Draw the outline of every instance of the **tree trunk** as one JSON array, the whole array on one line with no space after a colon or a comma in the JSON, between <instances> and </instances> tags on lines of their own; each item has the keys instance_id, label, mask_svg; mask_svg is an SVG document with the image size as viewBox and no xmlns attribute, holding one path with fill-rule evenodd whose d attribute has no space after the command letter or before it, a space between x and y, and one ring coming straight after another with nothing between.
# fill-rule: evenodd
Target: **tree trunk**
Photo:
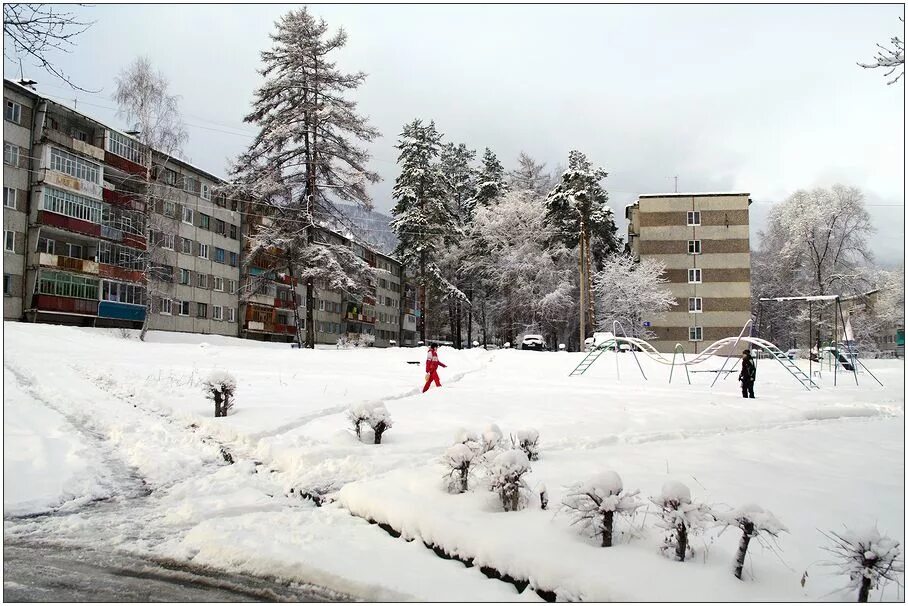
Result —
<instances>
[{"instance_id":1,"label":"tree trunk","mask_svg":"<svg viewBox=\"0 0 908 606\"><path fill-rule=\"evenodd\" d=\"M579 351L584 351L585 347L585 334L586 330L585 323L586 312L585 305L585 295L584 256L585 248L583 244L584 223L581 219L581 228L579 244L578 273L580 313L579 336Z\"/></svg>"},{"instance_id":2,"label":"tree trunk","mask_svg":"<svg viewBox=\"0 0 908 606\"><path fill-rule=\"evenodd\" d=\"M465 466L460 468L460 492L462 493L468 491L468 483L469 463Z\"/></svg>"},{"instance_id":3,"label":"tree trunk","mask_svg":"<svg viewBox=\"0 0 908 606\"><path fill-rule=\"evenodd\" d=\"M614 511L608 511L603 513L602 547L608 547L612 546L613 521L614 515Z\"/></svg>"},{"instance_id":4,"label":"tree trunk","mask_svg":"<svg viewBox=\"0 0 908 606\"><path fill-rule=\"evenodd\" d=\"M868 602L869 598L869 594L871 586L872 581L870 578L864 577L862 580L859 592L858 602Z\"/></svg>"},{"instance_id":5,"label":"tree trunk","mask_svg":"<svg viewBox=\"0 0 908 606\"><path fill-rule=\"evenodd\" d=\"M420 267L418 293L420 300L420 317L422 321L420 327L420 339L425 345L427 333L426 329L427 317L427 296L425 278L426 256L425 251L420 251Z\"/></svg>"},{"instance_id":6,"label":"tree trunk","mask_svg":"<svg viewBox=\"0 0 908 606\"><path fill-rule=\"evenodd\" d=\"M754 528L753 522L745 522L743 526L743 534L740 541L735 561L735 577L741 580L747 551L748 547Z\"/></svg>"},{"instance_id":7,"label":"tree trunk","mask_svg":"<svg viewBox=\"0 0 908 606\"><path fill-rule=\"evenodd\" d=\"M677 540L676 551L676 556L677 560L683 562L685 559L688 541L688 529L683 523L676 525L676 536Z\"/></svg>"},{"instance_id":8,"label":"tree trunk","mask_svg":"<svg viewBox=\"0 0 908 606\"><path fill-rule=\"evenodd\" d=\"M222 401L222 394L217 390L213 390L213 395L215 407L215 418L225 416L221 405Z\"/></svg>"},{"instance_id":9,"label":"tree trunk","mask_svg":"<svg viewBox=\"0 0 908 606\"><path fill-rule=\"evenodd\" d=\"M374 434L374 444L381 444L382 435L386 428L386 424L384 422L380 422L373 428Z\"/></svg>"}]
</instances>

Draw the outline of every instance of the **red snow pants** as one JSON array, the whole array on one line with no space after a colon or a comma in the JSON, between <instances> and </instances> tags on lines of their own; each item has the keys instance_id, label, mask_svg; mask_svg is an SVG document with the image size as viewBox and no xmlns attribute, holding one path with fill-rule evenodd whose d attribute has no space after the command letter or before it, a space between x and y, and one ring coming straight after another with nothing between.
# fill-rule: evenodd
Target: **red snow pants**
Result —
<instances>
[{"instance_id":1,"label":"red snow pants","mask_svg":"<svg viewBox=\"0 0 908 606\"><path fill-rule=\"evenodd\" d=\"M422 391L425 392L428 390L434 379L436 386L440 387L441 385L439 376L436 368L428 372L428 378Z\"/></svg>"}]
</instances>

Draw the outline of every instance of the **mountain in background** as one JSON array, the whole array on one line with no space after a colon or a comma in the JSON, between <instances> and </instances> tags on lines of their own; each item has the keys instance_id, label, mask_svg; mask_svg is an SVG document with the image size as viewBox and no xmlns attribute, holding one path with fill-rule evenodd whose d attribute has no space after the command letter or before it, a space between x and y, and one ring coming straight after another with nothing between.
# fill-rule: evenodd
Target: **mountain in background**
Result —
<instances>
[{"instance_id":1,"label":"mountain in background","mask_svg":"<svg viewBox=\"0 0 908 606\"><path fill-rule=\"evenodd\" d=\"M356 205L335 203L335 207L359 230L359 236L376 247L378 251L386 255L392 255L398 243L398 239L391 229L390 224L392 217L375 211L368 211Z\"/></svg>"}]
</instances>

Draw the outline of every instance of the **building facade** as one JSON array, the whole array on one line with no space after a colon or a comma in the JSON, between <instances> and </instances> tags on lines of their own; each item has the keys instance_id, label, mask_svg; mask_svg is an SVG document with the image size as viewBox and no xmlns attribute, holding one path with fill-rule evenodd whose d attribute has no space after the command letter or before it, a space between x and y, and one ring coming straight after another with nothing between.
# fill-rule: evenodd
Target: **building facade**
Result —
<instances>
[{"instance_id":1,"label":"building facade","mask_svg":"<svg viewBox=\"0 0 908 606\"><path fill-rule=\"evenodd\" d=\"M661 352L672 352L677 343L681 343L686 352L699 352L716 340L738 335L751 317L751 298L749 220L750 197L748 193L714 193L698 194L677 193L640 195L634 204L626 208L628 223L628 249L637 260L650 259L663 262L670 289L678 305L658 318L644 318L644 325L654 336L652 343Z\"/></svg>"}]
</instances>

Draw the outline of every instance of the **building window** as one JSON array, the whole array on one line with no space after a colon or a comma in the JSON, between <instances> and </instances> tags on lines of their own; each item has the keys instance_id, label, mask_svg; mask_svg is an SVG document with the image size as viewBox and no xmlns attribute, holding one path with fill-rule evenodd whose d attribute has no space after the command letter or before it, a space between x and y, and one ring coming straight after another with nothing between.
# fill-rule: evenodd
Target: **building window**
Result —
<instances>
[{"instance_id":1,"label":"building window","mask_svg":"<svg viewBox=\"0 0 908 606\"><path fill-rule=\"evenodd\" d=\"M100 165L89 162L77 156L55 148L51 148L50 169L96 184L100 184Z\"/></svg>"},{"instance_id":2,"label":"building window","mask_svg":"<svg viewBox=\"0 0 908 606\"><path fill-rule=\"evenodd\" d=\"M223 320L223 306L214 305L212 309L212 320Z\"/></svg>"},{"instance_id":3,"label":"building window","mask_svg":"<svg viewBox=\"0 0 908 606\"><path fill-rule=\"evenodd\" d=\"M183 175L183 190L190 193L198 194L200 190L200 181L197 179L188 175Z\"/></svg>"},{"instance_id":4,"label":"building window","mask_svg":"<svg viewBox=\"0 0 908 606\"><path fill-rule=\"evenodd\" d=\"M201 197L206 200L211 200L211 191L210 186L206 184L201 184ZM215 319L220 319L219 317Z\"/></svg>"},{"instance_id":5,"label":"building window","mask_svg":"<svg viewBox=\"0 0 908 606\"><path fill-rule=\"evenodd\" d=\"M226 236L226 223L219 219L215 219L215 232L222 235Z\"/></svg>"},{"instance_id":6,"label":"building window","mask_svg":"<svg viewBox=\"0 0 908 606\"><path fill-rule=\"evenodd\" d=\"M165 315L172 315L172 300L167 298L161 300L160 314Z\"/></svg>"},{"instance_id":7,"label":"building window","mask_svg":"<svg viewBox=\"0 0 908 606\"><path fill-rule=\"evenodd\" d=\"M98 201L65 191L45 186L41 209L52 212L101 225L103 204Z\"/></svg>"},{"instance_id":8,"label":"building window","mask_svg":"<svg viewBox=\"0 0 908 606\"><path fill-rule=\"evenodd\" d=\"M701 254L701 240L688 240L688 254Z\"/></svg>"},{"instance_id":9,"label":"building window","mask_svg":"<svg viewBox=\"0 0 908 606\"><path fill-rule=\"evenodd\" d=\"M191 285L191 272L187 269L180 268L180 284L185 285Z\"/></svg>"},{"instance_id":10,"label":"building window","mask_svg":"<svg viewBox=\"0 0 908 606\"><path fill-rule=\"evenodd\" d=\"M201 303L197 303L197 318L207 318L207 304Z\"/></svg>"},{"instance_id":11,"label":"building window","mask_svg":"<svg viewBox=\"0 0 908 606\"><path fill-rule=\"evenodd\" d=\"M15 252L15 232L10 230L4 230L4 250L7 252Z\"/></svg>"},{"instance_id":12,"label":"building window","mask_svg":"<svg viewBox=\"0 0 908 606\"><path fill-rule=\"evenodd\" d=\"M14 166L18 166L19 162L20 153L20 149L18 146L8 143L4 143L4 163L10 165Z\"/></svg>"},{"instance_id":13,"label":"building window","mask_svg":"<svg viewBox=\"0 0 908 606\"><path fill-rule=\"evenodd\" d=\"M175 235L173 234L161 233L161 244L162 248L169 250L175 250Z\"/></svg>"},{"instance_id":14,"label":"building window","mask_svg":"<svg viewBox=\"0 0 908 606\"><path fill-rule=\"evenodd\" d=\"M210 216L200 213L200 220L199 227L206 229L210 229Z\"/></svg>"},{"instance_id":15,"label":"building window","mask_svg":"<svg viewBox=\"0 0 908 606\"><path fill-rule=\"evenodd\" d=\"M115 265L119 267L140 270L144 269L144 251L114 244L107 242L100 242L98 249L98 261L101 263Z\"/></svg>"},{"instance_id":16,"label":"building window","mask_svg":"<svg viewBox=\"0 0 908 606\"><path fill-rule=\"evenodd\" d=\"M208 288L208 274L198 273L197 276L197 286L200 288Z\"/></svg>"},{"instance_id":17,"label":"building window","mask_svg":"<svg viewBox=\"0 0 908 606\"><path fill-rule=\"evenodd\" d=\"M233 252L229 252L229 265L233 267L236 267L238 263L238 257L237 253Z\"/></svg>"},{"instance_id":18,"label":"building window","mask_svg":"<svg viewBox=\"0 0 908 606\"><path fill-rule=\"evenodd\" d=\"M230 224L230 236L228 236L232 239L238 239L238 228L235 224Z\"/></svg>"},{"instance_id":19,"label":"building window","mask_svg":"<svg viewBox=\"0 0 908 606\"><path fill-rule=\"evenodd\" d=\"M237 282L233 280L228 280L227 283L227 291L231 294L235 294L237 290Z\"/></svg>"},{"instance_id":20,"label":"building window","mask_svg":"<svg viewBox=\"0 0 908 606\"><path fill-rule=\"evenodd\" d=\"M21 124L21 106L20 104L10 100L5 100L5 108L4 119L17 124Z\"/></svg>"},{"instance_id":21,"label":"building window","mask_svg":"<svg viewBox=\"0 0 908 606\"><path fill-rule=\"evenodd\" d=\"M168 217L175 218L177 213L176 208L176 203L172 201L164 201L163 206L163 214Z\"/></svg>"},{"instance_id":22,"label":"building window","mask_svg":"<svg viewBox=\"0 0 908 606\"><path fill-rule=\"evenodd\" d=\"M182 222L193 226L194 218L194 212L191 208L184 206L182 213Z\"/></svg>"},{"instance_id":23,"label":"building window","mask_svg":"<svg viewBox=\"0 0 908 606\"><path fill-rule=\"evenodd\" d=\"M689 301L689 312L694 313L698 313L702 312L702 298L698 297L692 297L688 299Z\"/></svg>"},{"instance_id":24,"label":"building window","mask_svg":"<svg viewBox=\"0 0 908 606\"><path fill-rule=\"evenodd\" d=\"M177 174L173 169L163 168L163 180L167 185L176 186Z\"/></svg>"},{"instance_id":25,"label":"building window","mask_svg":"<svg viewBox=\"0 0 908 606\"><path fill-rule=\"evenodd\" d=\"M8 296L12 294L12 275L4 273L3 280L3 293Z\"/></svg>"},{"instance_id":26,"label":"building window","mask_svg":"<svg viewBox=\"0 0 908 606\"><path fill-rule=\"evenodd\" d=\"M236 308L229 307L231 308L227 308L227 318L228 322L236 322Z\"/></svg>"},{"instance_id":27,"label":"building window","mask_svg":"<svg viewBox=\"0 0 908 606\"><path fill-rule=\"evenodd\" d=\"M69 243L65 243L65 252L64 256L77 259L83 259L83 248L81 245L77 245Z\"/></svg>"},{"instance_id":28,"label":"building window","mask_svg":"<svg viewBox=\"0 0 908 606\"><path fill-rule=\"evenodd\" d=\"M138 285L116 282L104 281L102 287L102 300L106 301L117 302L139 305L145 305L145 288Z\"/></svg>"},{"instance_id":29,"label":"building window","mask_svg":"<svg viewBox=\"0 0 908 606\"><path fill-rule=\"evenodd\" d=\"M47 271L40 271L37 287L38 293L64 297L98 300L99 280L59 272Z\"/></svg>"},{"instance_id":30,"label":"building window","mask_svg":"<svg viewBox=\"0 0 908 606\"><path fill-rule=\"evenodd\" d=\"M697 268L688 269L688 283L702 283L702 274L701 269Z\"/></svg>"},{"instance_id":31,"label":"building window","mask_svg":"<svg viewBox=\"0 0 908 606\"><path fill-rule=\"evenodd\" d=\"M193 241L186 238L181 238L181 252L184 254L192 254L192 245Z\"/></svg>"},{"instance_id":32,"label":"building window","mask_svg":"<svg viewBox=\"0 0 908 606\"><path fill-rule=\"evenodd\" d=\"M142 146L139 142L116 131L107 131L106 146L106 150L115 155L119 156L137 164L145 166L145 154Z\"/></svg>"},{"instance_id":33,"label":"building window","mask_svg":"<svg viewBox=\"0 0 908 606\"><path fill-rule=\"evenodd\" d=\"M214 261L218 263L225 263L225 250L215 247L215 254Z\"/></svg>"},{"instance_id":34,"label":"building window","mask_svg":"<svg viewBox=\"0 0 908 606\"><path fill-rule=\"evenodd\" d=\"M687 211L687 226L697 226L701 225L700 211Z\"/></svg>"},{"instance_id":35,"label":"building window","mask_svg":"<svg viewBox=\"0 0 908 606\"><path fill-rule=\"evenodd\" d=\"M55 254L55 241L51 239L43 238L39 238L37 252L51 254L51 255Z\"/></svg>"},{"instance_id":36,"label":"building window","mask_svg":"<svg viewBox=\"0 0 908 606\"><path fill-rule=\"evenodd\" d=\"M215 276L213 279L213 284L212 286L214 290L224 292L224 282L223 278Z\"/></svg>"},{"instance_id":37,"label":"building window","mask_svg":"<svg viewBox=\"0 0 908 606\"><path fill-rule=\"evenodd\" d=\"M689 327L689 341L703 341L702 332L702 327L699 326Z\"/></svg>"},{"instance_id":38,"label":"building window","mask_svg":"<svg viewBox=\"0 0 908 606\"><path fill-rule=\"evenodd\" d=\"M199 251L198 256L202 258L208 259L209 257L209 245L201 244L200 242L199 247Z\"/></svg>"},{"instance_id":39,"label":"building window","mask_svg":"<svg viewBox=\"0 0 908 606\"><path fill-rule=\"evenodd\" d=\"M180 306L179 315L184 316L190 316L190 301L181 301Z\"/></svg>"},{"instance_id":40,"label":"building window","mask_svg":"<svg viewBox=\"0 0 908 606\"><path fill-rule=\"evenodd\" d=\"M4 206L8 208L17 209L17 190L14 188L4 187Z\"/></svg>"},{"instance_id":41,"label":"building window","mask_svg":"<svg viewBox=\"0 0 908 606\"><path fill-rule=\"evenodd\" d=\"M174 279L174 267L169 265L159 264L151 264L149 268L152 279L168 283L172 283Z\"/></svg>"}]
</instances>

